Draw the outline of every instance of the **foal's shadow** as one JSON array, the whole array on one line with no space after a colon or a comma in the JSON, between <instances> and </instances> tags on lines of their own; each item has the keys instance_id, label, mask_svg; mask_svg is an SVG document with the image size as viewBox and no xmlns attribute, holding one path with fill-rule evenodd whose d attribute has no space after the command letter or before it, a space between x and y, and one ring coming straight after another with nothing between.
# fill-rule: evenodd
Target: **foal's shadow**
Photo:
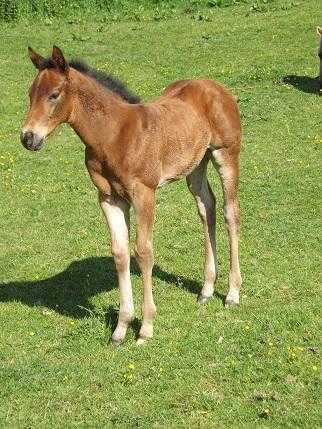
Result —
<instances>
[{"instance_id":1,"label":"foal's shadow","mask_svg":"<svg viewBox=\"0 0 322 429\"><path fill-rule=\"evenodd\" d=\"M109 291L117 287L117 279L114 262L112 257L91 257L78 261L72 262L64 271L44 280L37 281L11 282L0 285L0 302L6 302L17 301L32 307L47 307L61 314L75 318L83 318L93 312L95 313L95 309L91 303L90 298L102 292ZM191 293L196 294L200 292L201 286L198 282L183 277L168 273L156 265L153 271L153 276L172 285L185 289ZM106 316L106 323L113 328L115 327L118 315L118 311L111 306L108 306ZM140 275L139 269L134 258L131 258L131 273L134 275ZM136 320L133 327L134 329L138 328L138 321ZM223 295L216 293L220 298L224 299Z\"/></svg>"},{"instance_id":2,"label":"foal's shadow","mask_svg":"<svg viewBox=\"0 0 322 429\"><path fill-rule=\"evenodd\" d=\"M283 82L286 84L291 85L300 91L307 93L316 94L320 94L319 89L319 77L313 78L308 76L288 75L283 77Z\"/></svg>"}]
</instances>

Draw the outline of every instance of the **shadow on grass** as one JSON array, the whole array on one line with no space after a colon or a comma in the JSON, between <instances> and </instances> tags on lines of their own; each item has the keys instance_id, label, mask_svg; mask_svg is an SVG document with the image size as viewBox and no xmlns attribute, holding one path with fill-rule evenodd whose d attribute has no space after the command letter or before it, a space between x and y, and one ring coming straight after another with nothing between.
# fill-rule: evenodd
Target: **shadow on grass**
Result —
<instances>
[{"instance_id":1,"label":"shadow on grass","mask_svg":"<svg viewBox=\"0 0 322 429\"><path fill-rule=\"evenodd\" d=\"M286 84L291 85L297 89L303 92L320 95L319 94L319 77L314 78L307 76L288 75L283 77L283 82Z\"/></svg>"},{"instance_id":2,"label":"shadow on grass","mask_svg":"<svg viewBox=\"0 0 322 429\"><path fill-rule=\"evenodd\" d=\"M91 304L89 299L99 293L109 291L117 287L117 279L114 262L112 257L92 257L79 261L73 262L62 272L45 280L20 282L11 282L0 285L0 302L20 302L29 306L43 306L52 309L61 314L76 318L82 318L88 315L95 310ZM189 279L166 272L157 265L154 265L153 276L158 278L166 283L173 284L192 293L197 295L201 289L201 285L197 282ZM114 328L118 314L117 310L110 306L107 310L106 323ZM134 258L131 258L131 273L135 275L141 274ZM223 300L223 296L219 293L215 294Z\"/></svg>"}]
</instances>

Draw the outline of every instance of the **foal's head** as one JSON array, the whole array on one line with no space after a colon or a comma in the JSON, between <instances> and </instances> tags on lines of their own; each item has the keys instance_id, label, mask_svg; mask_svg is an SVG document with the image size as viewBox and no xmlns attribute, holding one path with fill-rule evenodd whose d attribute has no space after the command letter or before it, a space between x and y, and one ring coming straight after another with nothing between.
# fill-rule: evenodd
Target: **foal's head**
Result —
<instances>
[{"instance_id":1,"label":"foal's head","mask_svg":"<svg viewBox=\"0 0 322 429\"><path fill-rule=\"evenodd\" d=\"M51 58L47 59L43 58L32 49L28 48L30 58L34 65L38 69L38 73L29 90L30 102L30 108L24 125L21 134L21 141L25 148L29 150L35 151L40 149L43 141L59 124L68 121L72 111L72 98L69 83L69 66L60 49L54 46Z\"/></svg>"}]
</instances>

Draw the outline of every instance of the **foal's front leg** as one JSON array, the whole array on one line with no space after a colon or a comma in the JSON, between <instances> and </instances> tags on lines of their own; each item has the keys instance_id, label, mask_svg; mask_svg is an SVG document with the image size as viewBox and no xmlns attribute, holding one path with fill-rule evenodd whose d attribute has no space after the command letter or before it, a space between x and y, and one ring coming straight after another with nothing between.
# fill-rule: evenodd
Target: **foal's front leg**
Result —
<instances>
[{"instance_id":1,"label":"foal's front leg","mask_svg":"<svg viewBox=\"0 0 322 429\"><path fill-rule=\"evenodd\" d=\"M153 257L153 247L152 240L155 207L155 191L142 185L137 185L136 196L133 202L136 215L137 232L136 237L135 255L142 274L143 290L143 302L142 307L143 319L137 342L140 345L153 336L153 322L156 312L156 308L153 300L152 287L152 272L154 260Z\"/></svg>"},{"instance_id":2,"label":"foal's front leg","mask_svg":"<svg viewBox=\"0 0 322 429\"><path fill-rule=\"evenodd\" d=\"M100 204L110 230L111 237L112 251L118 276L120 300L120 306L117 326L112 336L112 340L115 345L120 344L124 339L129 325L134 317L134 309L131 282L130 279L130 264L129 241L129 204L124 200L119 197L112 197L99 195Z\"/></svg>"}]
</instances>

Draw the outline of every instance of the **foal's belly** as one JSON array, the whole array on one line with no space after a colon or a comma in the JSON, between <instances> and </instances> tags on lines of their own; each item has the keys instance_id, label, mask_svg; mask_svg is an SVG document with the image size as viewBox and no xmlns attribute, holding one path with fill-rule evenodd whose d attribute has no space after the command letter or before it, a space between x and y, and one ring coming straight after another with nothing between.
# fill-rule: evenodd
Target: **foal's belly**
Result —
<instances>
[{"instance_id":1,"label":"foal's belly","mask_svg":"<svg viewBox=\"0 0 322 429\"><path fill-rule=\"evenodd\" d=\"M181 172L183 173L177 174L162 174L162 175L159 182L157 187L159 188L167 184L181 179L185 177L191 172L192 172L194 168Z\"/></svg>"},{"instance_id":2,"label":"foal's belly","mask_svg":"<svg viewBox=\"0 0 322 429\"><path fill-rule=\"evenodd\" d=\"M180 135L180 132L176 133L175 137L165 139L165 143L163 146L160 169L160 179L157 187L159 187L165 184L182 178L188 175L199 165L205 154L211 140L211 135L209 129L204 124L199 122L194 129L184 133L184 135Z\"/></svg>"},{"instance_id":3,"label":"foal's belly","mask_svg":"<svg viewBox=\"0 0 322 429\"><path fill-rule=\"evenodd\" d=\"M204 150L198 159L193 162L187 163L187 165L175 166L177 165L172 165L161 168L161 176L158 184L158 188L168 183L179 180L187 176L188 175L198 166L202 159L204 155L206 150Z\"/></svg>"}]
</instances>

